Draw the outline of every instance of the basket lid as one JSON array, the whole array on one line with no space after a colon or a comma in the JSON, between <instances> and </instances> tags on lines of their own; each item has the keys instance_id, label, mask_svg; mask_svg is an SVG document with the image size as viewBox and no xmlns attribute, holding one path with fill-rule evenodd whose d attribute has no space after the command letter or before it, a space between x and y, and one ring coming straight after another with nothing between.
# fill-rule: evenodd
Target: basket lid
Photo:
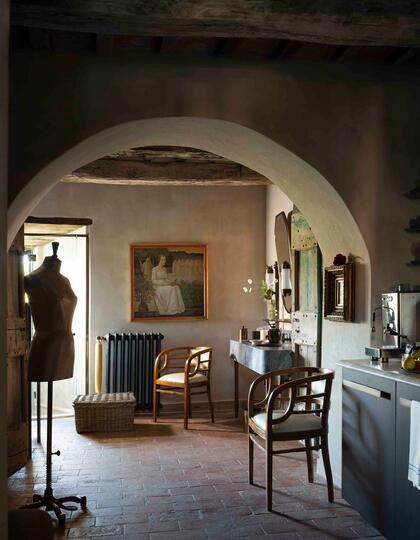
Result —
<instances>
[{"instance_id":1,"label":"basket lid","mask_svg":"<svg viewBox=\"0 0 420 540\"><path fill-rule=\"evenodd\" d=\"M82 405L95 404L100 405L111 404L125 404L123 403L136 404L136 398L132 392L124 392L122 393L102 393L98 394L78 395L73 402L73 405Z\"/></svg>"}]
</instances>

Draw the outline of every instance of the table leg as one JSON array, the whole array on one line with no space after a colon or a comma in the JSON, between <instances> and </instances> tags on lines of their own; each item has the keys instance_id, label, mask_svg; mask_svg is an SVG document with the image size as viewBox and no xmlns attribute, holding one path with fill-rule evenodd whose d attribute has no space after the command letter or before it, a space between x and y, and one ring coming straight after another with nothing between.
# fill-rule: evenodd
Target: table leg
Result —
<instances>
[{"instance_id":1,"label":"table leg","mask_svg":"<svg viewBox=\"0 0 420 540\"><path fill-rule=\"evenodd\" d=\"M234 397L235 405L234 403L235 409L235 418L238 418L239 410L239 368L238 363L235 359L234 362Z\"/></svg>"}]
</instances>

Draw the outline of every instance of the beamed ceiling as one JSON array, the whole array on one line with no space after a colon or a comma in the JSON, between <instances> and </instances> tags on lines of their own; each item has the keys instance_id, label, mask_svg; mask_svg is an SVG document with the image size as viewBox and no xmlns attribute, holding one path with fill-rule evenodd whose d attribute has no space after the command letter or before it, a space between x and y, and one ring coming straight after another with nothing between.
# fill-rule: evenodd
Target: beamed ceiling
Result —
<instances>
[{"instance_id":1,"label":"beamed ceiling","mask_svg":"<svg viewBox=\"0 0 420 540\"><path fill-rule=\"evenodd\" d=\"M122 185L172 185L233 186L266 185L271 183L267 178L239 164L211 153L190 148L156 146L131 149L110 155L95 161L62 178L62 182L73 183L113 184Z\"/></svg>"},{"instance_id":2,"label":"beamed ceiling","mask_svg":"<svg viewBox=\"0 0 420 540\"><path fill-rule=\"evenodd\" d=\"M79 52L101 56L114 56L137 53L144 55L174 55L191 54L204 56L217 62L221 58L248 58L272 62L293 61L319 61L416 66L420 65L420 0L309 0L303 1L265 0L11 0L12 49L64 52ZM268 179L238 164L206 152L183 148L154 147L133 149L104 157L62 178L63 182L139 185L258 185L270 183Z\"/></svg>"},{"instance_id":3,"label":"beamed ceiling","mask_svg":"<svg viewBox=\"0 0 420 540\"><path fill-rule=\"evenodd\" d=\"M347 62L418 63L420 42L420 2L416 0L307 0L303 2L279 0L109 0L11 0L12 46L19 47L60 51L88 51L102 55L121 54L137 51L153 54L180 53L196 53L214 57L227 57L250 56L268 59L325 60Z\"/></svg>"}]
</instances>

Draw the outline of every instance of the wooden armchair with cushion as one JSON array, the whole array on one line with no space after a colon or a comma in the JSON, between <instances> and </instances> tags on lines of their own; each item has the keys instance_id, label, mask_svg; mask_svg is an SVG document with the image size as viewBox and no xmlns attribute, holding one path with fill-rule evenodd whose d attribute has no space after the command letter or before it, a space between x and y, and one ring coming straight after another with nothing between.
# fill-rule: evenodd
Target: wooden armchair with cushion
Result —
<instances>
[{"instance_id":1,"label":"wooden armchair with cushion","mask_svg":"<svg viewBox=\"0 0 420 540\"><path fill-rule=\"evenodd\" d=\"M154 422L156 422L159 411L159 394L163 393L183 396L184 400L184 428L188 430L188 419L191 418L191 396L207 393L210 409L211 417L211 421L214 422L214 411L211 397L210 382L210 378L212 358L212 348L199 346L186 346L163 350L157 357L155 361L154 372L154 387L153 414ZM200 391L201 387L205 389Z\"/></svg>"},{"instance_id":2,"label":"wooden armchair with cushion","mask_svg":"<svg viewBox=\"0 0 420 540\"><path fill-rule=\"evenodd\" d=\"M272 477L273 455L295 452L306 452L309 482L313 483L313 473L312 450L321 450L324 464L328 488L328 498L330 502L334 502L334 493L328 446L328 416L330 405L331 390L334 372L326 369L309 367L300 367L280 370L266 374L257 378L252 384L249 392L248 405L249 418L248 423L249 445L249 482L253 485L253 460L255 444L266 453L266 491L267 511L272 511ZM301 441L305 441L305 446L301 445L295 448L273 449L273 443L277 441ZM264 399L256 402L255 395L256 389L262 383L267 383L267 391ZM277 376L286 381L282 384L273 387L273 382ZM281 407L276 406L280 401ZM287 406L282 406L285 401Z\"/></svg>"}]
</instances>

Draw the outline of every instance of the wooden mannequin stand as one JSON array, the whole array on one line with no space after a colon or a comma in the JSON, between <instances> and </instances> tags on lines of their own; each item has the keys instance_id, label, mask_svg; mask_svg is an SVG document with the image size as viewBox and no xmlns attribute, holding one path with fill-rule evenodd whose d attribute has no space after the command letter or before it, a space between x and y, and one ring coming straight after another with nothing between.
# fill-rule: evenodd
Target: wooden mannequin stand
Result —
<instances>
[{"instance_id":1,"label":"wooden mannequin stand","mask_svg":"<svg viewBox=\"0 0 420 540\"><path fill-rule=\"evenodd\" d=\"M23 506L23 508L38 508L45 507L45 511L53 511L58 519L60 526L65 524L66 515L60 510L77 511L77 506L68 506L64 503L72 502L80 505L82 510L87 510L87 500L86 496L79 497L75 496L70 496L58 498L54 498L52 487L52 454L60 456L60 451L52 453L52 413L53 391L53 382L48 382L47 413L47 441L46 464L46 487L43 496L36 494L33 497L33 503Z\"/></svg>"}]
</instances>

